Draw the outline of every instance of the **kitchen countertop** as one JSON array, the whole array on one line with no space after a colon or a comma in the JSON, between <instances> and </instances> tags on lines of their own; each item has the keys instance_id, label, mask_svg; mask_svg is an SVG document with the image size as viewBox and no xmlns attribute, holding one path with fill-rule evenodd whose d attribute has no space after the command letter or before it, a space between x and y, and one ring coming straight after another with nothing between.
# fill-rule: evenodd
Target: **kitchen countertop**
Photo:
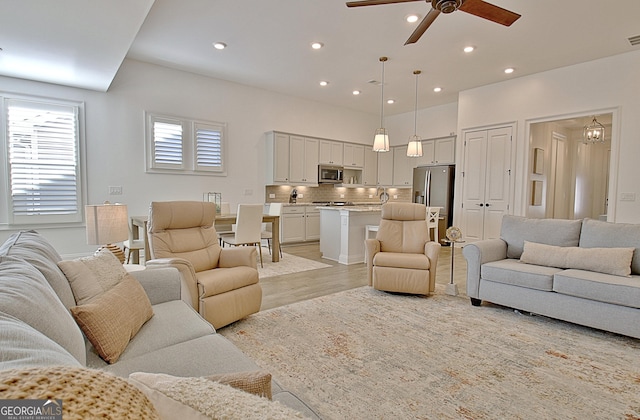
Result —
<instances>
[{"instance_id":1,"label":"kitchen countertop","mask_svg":"<svg viewBox=\"0 0 640 420\"><path fill-rule=\"evenodd\" d=\"M334 210L354 212L381 212L381 205L354 205L352 206L317 206L321 210Z\"/></svg>"}]
</instances>

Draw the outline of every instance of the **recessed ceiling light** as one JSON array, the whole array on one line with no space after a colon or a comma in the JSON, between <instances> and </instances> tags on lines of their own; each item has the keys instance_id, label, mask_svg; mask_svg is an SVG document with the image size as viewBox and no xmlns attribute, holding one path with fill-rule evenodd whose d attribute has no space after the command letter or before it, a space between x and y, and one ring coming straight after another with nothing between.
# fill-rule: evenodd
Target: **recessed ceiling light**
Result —
<instances>
[{"instance_id":1,"label":"recessed ceiling light","mask_svg":"<svg viewBox=\"0 0 640 420\"><path fill-rule=\"evenodd\" d=\"M330 83L327 81L323 81L325 80L319 82L320 86L326 86Z\"/></svg>"},{"instance_id":2,"label":"recessed ceiling light","mask_svg":"<svg viewBox=\"0 0 640 420\"><path fill-rule=\"evenodd\" d=\"M358 95L362 92L359 90L355 90L351 93L354 95Z\"/></svg>"},{"instance_id":3,"label":"recessed ceiling light","mask_svg":"<svg viewBox=\"0 0 640 420\"><path fill-rule=\"evenodd\" d=\"M214 48L219 49L217 50L222 50L226 48L227 46L228 45L222 42L216 42L214 43L213 44Z\"/></svg>"},{"instance_id":4,"label":"recessed ceiling light","mask_svg":"<svg viewBox=\"0 0 640 420\"><path fill-rule=\"evenodd\" d=\"M442 88L440 87L436 87L432 90L437 93L442 91Z\"/></svg>"},{"instance_id":5,"label":"recessed ceiling light","mask_svg":"<svg viewBox=\"0 0 640 420\"><path fill-rule=\"evenodd\" d=\"M395 100L393 99L388 99L387 102L389 104L394 104L395 102Z\"/></svg>"},{"instance_id":6,"label":"recessed ceiling light","mask_svg":"<svg viewBox=\"0 0 640 420\"><path fill-rule=\"evenodd\" d=\"M474 51L475 49L475 47L473 46L465 46L463 50L465 53L469 53Z\"/></svg>"},{"instance_id":7,"label":"recessed ceiling light","mask_svg":"<svg viewBox=\"0 0 640 420\"><path fill-rule=\"evenodd\" d=\"M416 14L410 14L405 17L405 18L408 23L413 23L417 22L420 18L420 16Z\"/></svg>"},{"instance_id":8,"label":"recessed ceiling light","mask_svg":"<svg viewBox=\"0 0 640 420\"><path fill-rule=\"evenodd\" d=\"M508 69L507 67L504 71L505 74L510 74L514 72L515 70L514 68L509 67Z\"/></svg>"},{"instance_id":9,"label":"recessed ceiling light","mask_svg":"<svg viewBox=\"0 0 640 420\"><path fill-rule=\"evenodd\" d=\"M324 45L323 43L319 42L314 42L310 44L312 48L317 50L322 48Z\"/></svg>"}]
</instances>

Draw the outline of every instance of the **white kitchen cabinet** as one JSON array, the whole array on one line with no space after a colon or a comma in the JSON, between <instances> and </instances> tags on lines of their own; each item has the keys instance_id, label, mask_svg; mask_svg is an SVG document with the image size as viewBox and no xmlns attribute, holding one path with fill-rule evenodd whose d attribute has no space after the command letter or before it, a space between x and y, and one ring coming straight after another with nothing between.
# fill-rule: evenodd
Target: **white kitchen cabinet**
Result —
<instances>
[{"instance_id":1,"label":"white kitchen cabinet","mask_svg":"<svg viewBox=\"0 0 640 420\"><path fill-rule=\"evenodd\" d=\"M393 154L392 149L388 152L375 152L378 154L377 171L377 181L378 185L383 186L393 186L393 172L394 158Z\"/></svg>"},{"instance_id":2,"label":"white kitchen cabinet","mask_svg":"<svg viewBox=\"0 0 640 420\"><path fill-rule=\"evenodd\" d=\"M290 135L290 167L289 182L297 184L318 184L318 179L317 163L318 161L318 140L316 139Z\"/></svg>"},{"instance_id":3,"label":"white kitchen cabinet","mask_svg":"<svg viewBox=\"0 0 640 420\"><path fill-rule=\"evenodd\" d=\"M362 173L362 185L369 187L373 187L377 185L378 165L378 152L374 152L370 147L364 148L364 165Z\"/></svg>"},{"instance_id":4,"label":"white kitchen cabinet","mask_svg":"<svg viewBox=\"0 0 640 420\"><path fill-rule=\"evenodd\" d=\"M341 142L326 140L320 140L319 149L319 164L343 165L343 143Z\"/></svg>"},{"instance_id":5,"label":"white kitchen cabinet","mask_svg":"<svg viewBox=\"0 0 640 420\"><path fill-rule=\"evenodd\" d=\"M365 146L346 143L345 142L343 150L343 167L363 168L364 164L365 157L364 152Z\"/></svg>"},{"instance_id":6,"label":"white kitchen cabinet","mask_svg":"<svg viewBox=\"0 0 640 420\"><path fill-rule=\"evenodd\" d=\"M412 185L413 170L415 163L414 158L407 157L407 145L401 146L393 147L393 185L397 187L411 187Z\"/></svg>"},{"instance_id":7,"label":"white kitchen cabinet","mask_svg":"<svg viewBox=\"0 0 640 420\"><path fill-rule=\"evenodd\" d=\"M308 241L318 240L320 236L320 214L316 206L295 205L297 206L284 206L281 215L281 243L301 242Z\"/></svg>"},{"instance_id":8,"label":"white kitchen cabinet","mask_svg":"<svg viewBox=\"0 0 640 420\"><path fill-rule=\"evenodd\" d=\"M433 165L435 161L435 141L431 140L422 141L423 156L414 158L416 163L416 167L418 166Z\"/></svg>"},{"instance_id":9,"label":"white kitchen cabinet","mask_svg":"<svg viewBox=\"0 0 640 420\"><path fill-rule=\"evenodd\" d=\"M417 166L451 164L455 164L455 136L447 137L429 140L425 140L422 142L423 152L423 156L415 158L415 166Z\"/></svg>"},{"instance_id":10,"label":"white kitchen cabinet","mask_svg":"<svg viewBox=\"0 0 640 420\"><path fill-rule=\"evenodd\" d=\"M266 176L268 184L287 183L289 182L289 158L290 148L289 135L282 133L272 132L267 134L267 143L266 147L267 157L267 172Z\"/></svg>"}]
</instances>

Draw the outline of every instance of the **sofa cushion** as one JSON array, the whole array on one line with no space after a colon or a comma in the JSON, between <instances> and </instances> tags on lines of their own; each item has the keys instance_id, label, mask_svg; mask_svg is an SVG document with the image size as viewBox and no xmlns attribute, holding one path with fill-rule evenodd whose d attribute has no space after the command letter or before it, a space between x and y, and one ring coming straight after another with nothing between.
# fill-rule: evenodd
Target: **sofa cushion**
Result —
<instances>
[{"instance_id":1,"label":"sofa cushion","mask_svg":"<svg viewBox=\"0 0 640 420\"><path fill-rule=\"evenodd\" d=\"M623 277L589 271L570 269L556 274L554 280L554 286L553 290L558 293L617 305L621 305L640 309L640 276Z\"/></svg>"},{"instance_id":2,"label":"sofa cushion","mask_svg":"<svg viewBox=\"0 0 640 420\"><path fill-rule=\"evenodd\" d=\"M62 412L60 417L53 415L42 415L10 416L2 418L54 418L75 419L139 419L152 420L161 418L149 399L137 388L124 379L101 371L80 367L58 366L8 370L0 372L0 395L6 399L53 399L62 401Z\"/></svg>"},{"instance_id":3,"label":"sofa cushion","mask_svg":"<svg viewBox=\"0 0 640 420\"><path fill-rule=\"evenodd\" d=\"M630 266L634 251L634 248L597 248L563 247L541 244L525 241L524 250L520 259L523 263L542 265L561 268L570 268L579 269L620 276L629 276L631 271Z\"/></svg>"},{"instance_id":4,"label":"sofa cushion","mask_svg":"<svg viewBox=\"0 0 640 420\"><path fill-rule=\"evenodd\" d=\"M138 372L130 375L130 381L144 392L153 400L160 413L168 418L177 418L176 403L186 406L211 418L274 419L284 419L305 418L302 414L275 401L271 401L217 382L211 381L201 377L176 377L170 375Z\"/></svg>"},{"instance_id":5,"label":"sofa cushion","mask_svg":"<svg viewBox=\"0 0 640 420\"><path fill-rule=\"evenodd\" d=\"M58 264L67 278L73 292L77 305L83 305L107 291L123 280L125 277L130 276L118 259L113 253L106 249L100 249L93 255L72 260L60 261Z\"/></svg>"},{"instance_id":6,"label":"sofa cushion","mask_svg":"<svg viewBox=\"0 0 640 420\"><path fill-rule=\"evenodd\" d=\"M64 274L56 264L62 259L56 250L45 238L35 231L21 231L10 236L0 248L0 256L9 256L18 258L27 262L40 271L56 293L66 308L69 308L76 305L70 286Z\"/></svg>"},{"instance_id":7,"label":"sofa cushion","mask_svg":"<svg viewBox=\"0 0 640 420\"><path fill-rule=\"evenodd\" d=\"M121 354L127 346L131 338L135 336L143 324L153 316L151 305L142 287L134 278L129 276L109 290L88 303L71 308L72 314L91 343L98 353L105 361L112 363L116 362Z\"/></svg>"},{"instance_id":8,"label":"sofa cushion","mask_svg":"<svg viewBox=\"0 0 640 420\"><path fill-rule=\"evenodd\" d=\"M579 245L581 247L587 248L602 247L631 247L635 248L634 254L631 264L631 274L640 274L640 224L609 223L591 219L585 219L583 222Z\"/></svg>"},{"instance_id":9,"label":"sofa cushion","mask_svg":"<svg viewBox=\"0 0 640 420\"><path fill-rule=\"evenodd\" d=\"M58 344L37 330L17 318L0 312L0 370L23 368L53 365L82 366L71 354Z\"/></svg>"},{"instance_id":10,"label":"sofa cushion","mask_svg":"<svg viewBox=\"0 0 640 420\"><path fill-rule=\"evenodd\" d=\"M520 258L524 247L524 241L560 246L578 246L579 243L582 220L546 219L535 219L509 215L505 215L502 220L501 231L501 237L507 244L507 258Z\"/></svg>"},{"instance_id":11,"label":"sofa cushion","mask_svg":"<svg viewBox=\"0 0 640 420\"><path fill-rule=\"evenodd\" d=\"M506 259L483 264L481 268L481 279L538 290L547 291L553 291L553 275L563 270L557 268L523 263L516 259Z\"/></svg>"},{"instance_id":12,"label":"sofa cushion","mask_svg":"<svg viewBox=\"0 0 640 420\"><path fill-rule=\"evenodd\" d=\"M263 371L251 371L249 372L238 372L205 376L205 379L232 386L232 387L272 400L272 376L270 373Z\"/></svg>"},{"instance_id":13,"label":"sofa cushion","mask_svg":"<svg viewBox=\"0 0 640 420\"><path fill-rule=\"evenodd\" d=\"M0 310L4 313L18 318L60 345L78 360L82 364L86 364L85 345L82 333L69 312L40 271L21 260L11 257L0 257Z\"/></svg>"}]
</instances>

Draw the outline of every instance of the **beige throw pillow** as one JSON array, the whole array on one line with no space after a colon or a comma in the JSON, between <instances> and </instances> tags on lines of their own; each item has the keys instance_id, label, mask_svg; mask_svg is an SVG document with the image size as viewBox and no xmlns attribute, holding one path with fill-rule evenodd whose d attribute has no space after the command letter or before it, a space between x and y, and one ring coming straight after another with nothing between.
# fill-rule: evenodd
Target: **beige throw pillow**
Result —
<instances>
[{"instance_id":1,"label":"beige throw pillow","mask_svg":"<svg viewBox=\"0 0 640 420\"><path fill-rule=\"evenodd\" d=\"M109 363L116 362L128 344L145 322L153 316L153 311L149 300L143 288L136 279L128 275L121 282L88 303L71 308L71 313L82 330L102 358Z\"/></svg>"},{"instance_id":2,"label":"beige throw pillow","mask_svg":"<svg viewBox=\"0 0 640 420\"><path fill-rule=\"evenodd\" d=\"M238 372L205 376L206 379L228 385L233 387L265 398L272 399L272 390L271 386L272 376L270 373L262 371L250 371L248 372Z\"/></svg>"},{"instance_id":3,"label":"beige throw pillow","mask_svg":"<svg viewBox=\"0 0 640 420\"><path fill-rule=\"evenodd\" d=\"M570 269L579 269L620 276L630 276L631 270L631 263L633 256L634 248L597 248L563 247L524 241L524 251L521 256L520 261L530 264Z\"/></svg>"},{"instance_id":4,"label":"beige throw pillow","mask_svg":"<svg viewBox=\"0 0 640 420\"><path fill-rule=\"evenodd\" d=\"M198 418L231 419L257 420L270 419L274 420L287 419L305 419L302 414L275 401L271 401L226 385L200 377L175 377L170 375L136 372L129 375L129 381L143 391L154 404L160 415L166 418Z\"/></svg>"},{"instance_id":5,"label":"beige throw pillow","mask_svg":"<svg viewBox=\"0 0 640 420\"><path fill-rule=\"evenodd\" d=\"M65 260L58 262L58 265L64 273L68 280L74 295L77 305L82 305L90 301L113 287L120 282L128 273L115 255L106 249L99 249L94 255L73 260Z\"/></svg>"}]
</instances>

